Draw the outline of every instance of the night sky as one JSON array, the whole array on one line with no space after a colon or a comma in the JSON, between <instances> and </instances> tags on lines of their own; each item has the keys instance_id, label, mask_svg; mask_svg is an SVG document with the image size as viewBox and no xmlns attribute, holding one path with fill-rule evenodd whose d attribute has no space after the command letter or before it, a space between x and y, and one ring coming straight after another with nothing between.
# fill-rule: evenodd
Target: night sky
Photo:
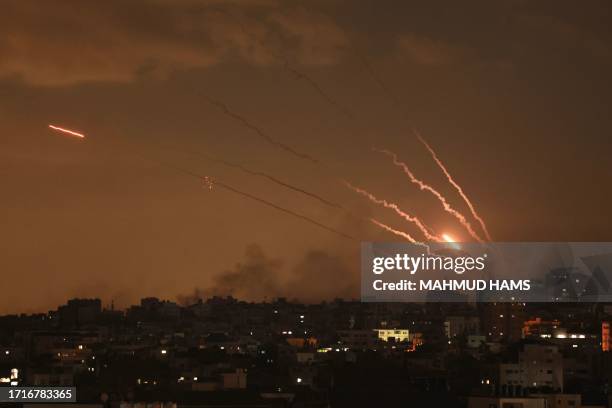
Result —
<instances>
[{"instance_id":1,"label":"night sky","mask_svg":"<svg viewBox=\"0 0 612 408\"><path fill-rule=\"evenodd\" d=\"M612 8L608 2L520 1L292 1L258 0L37 1L9 0L0 4L0 270L2 274L0 313L28 312L52 309L68 297L102 297L104 304L126 305L148 295L184 301L197 290L200 295L227 294L254 300L285 296L306 301L358 296L359 241L397 241L401 239L366 222L370 216L422 239L417 229L390 211L371 204L341 183L344 179L419 216L436 231L469 241L470 237L455 219L442 211L439 201L416 187L385 157L370 148L390 148L422 179L434 186L474 224L468 209L414 134L414 128L428 141L469 196L496 241L612 241L611 193L612 97ZM222 188L208 189L204 182L170 166L212 178L352 236L354 241ZM267 174L343 206L342 210L219 162L218 158ZM219 102L263 133L264 137L210 103ZM50 130L49 123L85 133L84 140ZM268 141L266 137L318 161L305 160Z\"/></svg>"}]
</instances>

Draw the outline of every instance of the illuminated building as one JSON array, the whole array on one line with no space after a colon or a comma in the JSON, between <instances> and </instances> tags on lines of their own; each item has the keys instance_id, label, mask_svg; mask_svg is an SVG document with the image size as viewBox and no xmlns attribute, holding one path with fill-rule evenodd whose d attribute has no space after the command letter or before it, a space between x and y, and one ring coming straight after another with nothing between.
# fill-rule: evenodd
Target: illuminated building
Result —
<instances>
[{"instance_id":1,"label":"illuminated building","mask_svg":"<svg viewBox=\"0 0 612 408\"><path fill-rule=\"evenodd\" d=\"M313 337L304 338L302 337L287 337L286 342L293 347L298 348L313 347L317 347L318 343L318 342L317 338Z\"/></svg>"},{"instance_id":2,"label":"illuminated building","mask_svg":"<svg viewBox=\"0 0 612 408\"><path fill-rule=\"evenodd\" d=\"M414 333L410 333L409 339L413 344L415 347L420 346L424 344L423 335L423 333L417 332L412 332Z\"/></svg>"},{"instance_id":3,"label":"illuminated building","mask_svg":"<svg viewBox=\"0 0 612 408\"><path fill-rule=\"evenodd\" d=\"M545 338L544 336L552 335L555 330L559 328L560 324L561 324L559 320L552 320L548 321L538 317L530 320L526 320L523 325L522 332L522 338L536 337L540 337Z\"/></svg>"},{"instance_id":4,"label":"illuminated building","mask_svg":"<svg viewBox=\"0 0 612 408\"><path fill-rule=\"evenodd\" d=\"M610 351L610 323L606 321L602 323L602 328L601 343L602 351L606 352Z\"/></svg>"},{"instance_id":5,"label":"illuminated building","mask_svg":"<svg viewBox=\"0 0 612 408\"><path fill-rule=\"evenodd\" d=\"M560 346L574 348L591 346L597 340L596 336L583 332L570 332L567 328L561 327L561 322L558 320L544 320L538 317L524 322L523 329L523 338L534 338L545 339Z\"/></svg>"},{"instance_id":6,"label":"illuminated building","mask_svg":"<svg viewBox=\"0 0 612 408\"><path fill-rule=\"evenodd\" d=\"M391 341L398 342L409 341L409 329L377 329L378 334L378 338L386 342Z\"/></svg>"}]
</instances>

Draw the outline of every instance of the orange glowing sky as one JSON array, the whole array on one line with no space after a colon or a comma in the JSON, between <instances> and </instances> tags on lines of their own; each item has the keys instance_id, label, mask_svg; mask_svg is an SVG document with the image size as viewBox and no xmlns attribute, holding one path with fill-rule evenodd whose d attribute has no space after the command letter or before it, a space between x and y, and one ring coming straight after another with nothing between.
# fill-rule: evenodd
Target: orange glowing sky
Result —
<instances>
[{"instance_id":1,"label":"orange glowing sky","mask_svg":"<svg viewBox=\"0 0 612 408\"><path fill-rule=\"evenodd\" d=\"M389 1L196 1L86 2L80 1L42 2L7 0L0 15L0 166L2 230L0 248L2 271L8 276L0 297L0 313L39 310L56 306L70 296L98 296L121 307L146 295L174 298L195 288L240 287L239 297L260 298L281 295L309 300L357 295L360 244L220 188L204 188L202 182L158 164L167 161L270 201L364 241L400 239L376 225L370 218L422 240L420 229L337 182L341 177L417 216L426 226L459 242L472 239L455 217L444 212L437 198L422 191L383 155L371 151L373 146L393 150L415 175L441 193L486 237L467 205L411 130L418 129L465 192L495 240L570 241L612 240L610 134L612 39L608 24L612 16L608 2L504 2L477 1L436 4ZM345 211L209 158L213 156L263 172L349 209ZM250 128L211 103L217 100L248 121ZM48 128L48 124L71 131L72 135ZM331 279L329 288L314 283Z\"/></svg>"}]
</instances>

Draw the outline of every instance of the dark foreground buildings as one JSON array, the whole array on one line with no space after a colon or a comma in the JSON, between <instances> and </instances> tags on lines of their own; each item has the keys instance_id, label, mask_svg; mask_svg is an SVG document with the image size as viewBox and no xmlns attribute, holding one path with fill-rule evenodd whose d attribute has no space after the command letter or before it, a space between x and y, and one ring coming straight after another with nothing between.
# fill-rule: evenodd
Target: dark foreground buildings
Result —
<instances>
[{"instance_id":1,"label":"dark foreground buildings","mask_svg":"<svg viewBox=\"0 0 612 408\"><path fill-rule=\"evenodd\" d=\"M280 299L270 303L249 303L230 298L213 298L184 306L150 297L124 311L103 308L100 299L72 299L56 310L45 314L0 316L0 386L33 385L75 385L78 403L128 408L199 406L232 407L362 407L398 406L534 408L608 406L612 368L609 334L612 308L603 304L555 304L365 304L340 300L314 305L297 304Z\"/></svg>"}]
</instances>

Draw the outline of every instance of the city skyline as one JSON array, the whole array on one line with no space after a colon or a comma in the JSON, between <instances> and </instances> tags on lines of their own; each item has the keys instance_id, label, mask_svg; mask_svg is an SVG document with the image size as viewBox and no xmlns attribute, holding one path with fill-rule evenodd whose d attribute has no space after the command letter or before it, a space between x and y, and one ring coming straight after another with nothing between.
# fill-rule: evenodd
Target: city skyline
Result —
<instances>
[{"instance_id":1,"label":"city skyline","mask_svg":"<svg viewBox=\"0 0 612 408\"><path fill-rule=\"evenodd\" d=\"M124 311L103 308L101 299L70 299L49 313L26 316L0 316L0 385L72 387L76 402L98 407L138 406L143 403L172 407L199 404L283 407L301 404L312 407L367 407L377 403L396 404L409 399L415 403L474 408L503 402L521 404L529 408L560 404L577 407L609 407L610 358L612 307L608 304L573 304L503 303L461 304L367 303L337 300L319 304L305 304L279 299L263 303L250 303L231 298L194 299L182 305L148 296Z\"/></svg>"}]
</instances>

